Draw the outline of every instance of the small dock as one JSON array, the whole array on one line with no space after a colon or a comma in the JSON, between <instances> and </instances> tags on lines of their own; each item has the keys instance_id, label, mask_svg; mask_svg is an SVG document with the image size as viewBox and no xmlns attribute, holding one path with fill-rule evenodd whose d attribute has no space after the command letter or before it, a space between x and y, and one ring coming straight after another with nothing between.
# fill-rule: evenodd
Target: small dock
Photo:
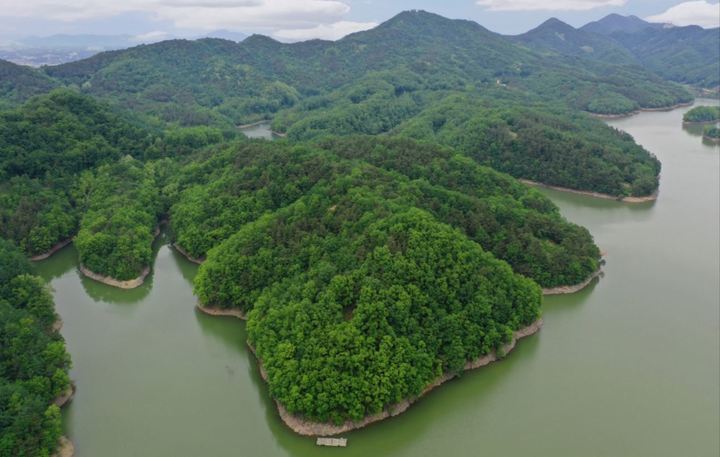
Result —
<instances>
[{"instance_id":1,"label":"small dock","mask_svg":"<svg viewBox=\"0 0 720 457\"><path fill-rule=\"evenodd\" d=\"M341 447L347 447L347 438L336 438L318 437L316 441L316 445L320 446Z\"/></svg>"}]
</instances>

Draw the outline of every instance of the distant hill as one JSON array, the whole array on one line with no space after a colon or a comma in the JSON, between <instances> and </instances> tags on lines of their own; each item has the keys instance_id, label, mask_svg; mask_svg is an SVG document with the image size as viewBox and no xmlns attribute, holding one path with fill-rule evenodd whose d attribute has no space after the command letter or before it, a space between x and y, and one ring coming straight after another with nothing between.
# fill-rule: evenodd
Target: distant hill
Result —
<instances>
[{"instance_id":1,"label":"distant hill","mask_svg":"<svg viewBox=\"0 0 720 457\"><path fill-rule=\"evenodd\" d=\"M664 24L651 23L643 20L634 15L624 16L614 13L608 15L601 19L587 24L580 28L583 31L597 34L610 35L617 32L636 33L644 30L650 28L656 29L663 28Z\"/></svg>"},{"instance_id":2,"label":"distant hill","mask_svg":"<svg viewBox=\"0 0 720 457\"><path fill-rule=\"evenodd\" d=\"M560 53L551 57L522 46L471 21L449 19L422 11L403 12L373 29L353 34L335 42L318 40L287 44L259 35L250 36L241 43L215 39L174 40L117 51L102 53L85 60L47 68L47 74L69 84L77 84L86 92L156 115L166 120L190 124L206 123L221 119L235 123L246 123L265 118L306 98L322 95L369 78L391 80L403 92L431 93L444 90L469 89L491 93L500 89L562 102L579 109L600 112L627 112L642 107L661 107L691 98L685 91L636 66L609 65L601 62L578 66L577 57Z\"/></svg>"},{"instance_id":3,"label":"distant hill","mask_svg":"<svg viewBox=\"0 0 720 457\"><path fill-rule=\"evenodd\" d=\"M0 107L21 102L35 95L45 93L58 86L58 82L50 78L45 74L37 70L24 66L19 65L0 59Z\"/></svg>"},{"instance_id":4,"label":"distant hill","mask_svg":"<svg viewBox=\"0 0 720 457\"><path fill-rule=\"evenodd\" d=\"M510 37L514 41L538 50L554 52L559 54L597 59L616 64L637 64L637 60L632 53L610 37L589 32L582 29L577 29L555 18L551 18L535 28L521 35Z\"/></svg>"},{"instance_id":5,"label":"distant hill","mask_svg":"<svg viewBox=\"0 0 720 457\"><path fill-rule=\"evenodd\" d=\"M684 26L686 27L648 28L636 33L616 32L610 35L615 41L620 43L627 49L647 68L666 79L708 88L720 87L720 28L706 29L696 26Z\"/></svg>"},{"instance_id":6,"label":"distant hill","mask_svg":"<svg viewBox=\"0 0 720 457\"><path fill-rule=\"evenodd\" d=\"M696 26L688 26L682 27L665 24L650 23L634 16L623 16L611 14L598 21L592 22L580 28L580 31L603 35L621 45L634 56L638 63L666 79L707 88L717 88L720 84L720 28L706 29Z\"/></svg>"}]
</instances>

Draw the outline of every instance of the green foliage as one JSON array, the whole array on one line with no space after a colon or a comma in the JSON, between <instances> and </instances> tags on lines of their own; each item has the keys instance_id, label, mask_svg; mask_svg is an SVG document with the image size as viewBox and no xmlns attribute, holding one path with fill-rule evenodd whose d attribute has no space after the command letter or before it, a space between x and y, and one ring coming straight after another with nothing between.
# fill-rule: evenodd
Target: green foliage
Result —
<instances>
[{"instance_id":1,"label":"green foliage","mask_svg":"<svg viewBox=\"0 0 720 457\"><path fill-rule=\"evenodd\" d=\"M683 122L714 122L720 120L720 106L698 106L691 109L683 115Z\"/></svg>"},{"instance_id":2,"label":"green foliage","mask_svg":"<svg viewBox=\"0 0 720 457\"><path fill-rule=\"evenodd\" d=\"M21 107L0 114L0 148L4 153L0 160L0 178L7 179L13 176L27 176L31 178L43 178L47 175L74 174L101 164L111 162L126 154L140 155L149 145L148 133L143 129L132 125L115 114L110 109L88 97L66 90L56 90L47 95L32 99Z\"/></svg>"},{"instance_id":3,"label":"green foliage","mask_svg":"<svg viewBox=\"0 0 720 457\"><path fill-rule=\"evenodd\" d=\"M151 163L144 165L128 156L115 164L101 166L93 173L87 172L81 176L77 198L85 210L75 242L82 264L94 272L120 280L134 279L152 261L152 243L159 216L163 211L158 179L163 163Z\"/></svg>"},{"instance_id":4,"label":"green foliage","mask_svg":"<svg viewBox=\"0 0 720 457\"><path fill-rule=\"evenodd\" d=\"M0 109L4 105L10 106L24 101L35 95L46 93L59 84L40 71L25 66L17 65L7 61L0 59Z\"/></svg>"},{"instance_id":5,"label":"green foliage","mask_svg":"<svg viewBox=\"0 0 720 457\"><path fill-rule=\"evenodd\" d=\"M212 248L253 220L287 205L310 193L323 192L327 184L350 174L354 167L361 166L368 184L375 182L384 184L383 199L402 198L405 203L427 210L444 222L460 229L485 249L511 264L516 271L532 278L545 287L581 282L597 267L598 252L587 231L564 221L553 204L537 192L517 183L513 180L443 148L399 138L349 137L322 141L317 147L263 142L244 142L213 153L206 164L194 163L182 171L187 186L171 209L171 224L177 243L193 257L202 258ZM207 174L197 172L198 168L207 170Z\"/></svg>"},{"instance_id":6,"label":"green foliage","mask_svg":"<svg viewBox=\"0 0 720 457\"><path fill-rule=\"evenodd\" d=\"M22 176L14 177L0 185L0 237L15 241L23 251L30 255L34 255L47 252L58 242L69 238L76 232L79 220L78 211L74 206L67 188L75 179L48 180L44 186L40 180Z\"/></svg>"},{"instance_id":7,"label":"green foliage","mask_svg":"<svg viewBox=\"0 0 720 457\"><path fill-rule=\"evenodd\" d=\"M395 132L401 135L448 145L483 164L518 177L553 185L616 195L647 195L657 189L660 162L635 143L630 136L587 116L546 105L526 107L506 106L490 101L452 94L398 127Z\"/></svg>"},{"instance_id":8,"label":"green foliage","mask_svg":"<svg viewBox=\"0 0 720 457\"><path fill-rule=\"evenodd\" d=\"M461 234L423 211L393 204L374 192L373 186L357 187L369 177L358 175L322 193L315 193L291 206L249 224L211 252L196 280L196 290L201 300L215 299L251 310L248 323L249 337L268 374L271 394L292 412L318 421L357 419L417 393L444 371L459 371L467 361L492 351L508 341L512 331L531 323L539 316L540 290L531 281L513 273L510 268Z\"/></svg>"},{"instance_id":9,"label":"green foliage","mask_svg":"<svg viewBox=\"0 0 720 457\"><path fill-rule=\"evenodd\" d=\"M52 298L47 286L41 278L29 274L30 267L21 252L8 241L0 239L0 457L25 457L48 456L54 451L61 433L61 422L59 409L53 402L55 398L68 389L70 384L68 374L70 359L61 336L51 328L56 318Z\"/></svg>"},{"instance_id":10,"label":"green foliage","mask_svg":"<svg viewBox=\"0 0 720 457\"><path fill-rule=\"evenodd\" d=\"M711 139L720 139L720 127L711 125L712 126L705 126L703 133L704 136Z\"/></svg>"}]
</instances>

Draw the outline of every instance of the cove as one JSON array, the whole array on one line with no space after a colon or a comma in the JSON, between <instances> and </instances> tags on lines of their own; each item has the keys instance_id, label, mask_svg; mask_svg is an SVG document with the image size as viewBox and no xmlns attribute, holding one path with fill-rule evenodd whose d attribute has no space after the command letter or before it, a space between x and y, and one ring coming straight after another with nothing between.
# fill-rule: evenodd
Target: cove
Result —
<instances>
[{"instance_id":1,"label":"cove","mask_svg":"<svg viewBox=\"0 0 720 457\"><path fill-rule=\"evenodd\" d=\"M153 272L139 289L119 290L82 277L77 269L77 253L71 245L36 265L41 275L50 280L74 367L70 375L77 385L76 396L64 411L65 433L76 443L76 456L316 456L342 452L344 456L530 455L539 456L717 456L719 452L720 368L719 314L720 278L720 147L705 144L681 127L682 115L689 107L666 112L648 112L607 122L628 132L664 163L658 201L631 205L544 189L569 220L587 226L606 255L605 275L577 294L544 298L544 330L521 341L504 361L470 372L436 390L396 418L347 434L347 449L317 448L313 439L297 436L282 424L247 346L244 323L236 319L208 316L196 311L191 282L198 268L168 246L165 236L158 237Z\"/></svg>"}]
</instances>

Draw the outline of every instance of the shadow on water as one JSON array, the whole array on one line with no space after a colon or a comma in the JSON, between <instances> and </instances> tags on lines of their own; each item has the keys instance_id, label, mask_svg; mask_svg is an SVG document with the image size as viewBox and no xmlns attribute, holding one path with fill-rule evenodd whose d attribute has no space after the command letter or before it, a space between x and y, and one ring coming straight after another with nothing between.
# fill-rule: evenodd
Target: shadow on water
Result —
<instances>
[{"instance_id":1,"label":"shadow on water","mask_svg":"<svg viewBox=\"0 0 720 457\"><path fill-rule=\"evenodd\" d=\"M73 244L71 243L53 254L50 258L32 263L36 271L49 282L62 276L76 267L77 263L77 252Z\"/></svg>"},{"instance_id":2,"label":"shadow on water","mask_svg":"<svg viewBox=\"0 0 720 457\"><path fill-rule=\"evenodd\" d=\"M701 137L703 134L704 129L705 125L703 124L683 124L682 126L682 130L688 134L695 137Z\"/></svg>"}]
</instances>

